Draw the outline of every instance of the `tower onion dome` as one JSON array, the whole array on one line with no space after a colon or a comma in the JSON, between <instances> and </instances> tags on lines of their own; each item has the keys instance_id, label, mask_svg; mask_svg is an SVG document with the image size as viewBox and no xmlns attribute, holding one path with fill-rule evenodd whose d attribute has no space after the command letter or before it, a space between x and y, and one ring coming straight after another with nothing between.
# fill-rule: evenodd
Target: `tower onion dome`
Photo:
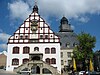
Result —
<instances>
[{"instance_id":1,"label":"tower onion dome","mask_svg":"<svg viewBox=\"0 0 100 75\"><path fill-rule=\"evenodd\" d=\"M38 12L38 7L35 3L35 6L33 8L33 12L39 13Z\"/></svg>"},{"instance_id":2,"label":"tower onion dome","mask_svg":"<svg viewBox=\"0 0 100 75\"><path fill-rule=\"evenodd\" d=\"M61 24L68 24L68 19L66 17L62 17L61 22Z\"/></svg>"}]
</instances>

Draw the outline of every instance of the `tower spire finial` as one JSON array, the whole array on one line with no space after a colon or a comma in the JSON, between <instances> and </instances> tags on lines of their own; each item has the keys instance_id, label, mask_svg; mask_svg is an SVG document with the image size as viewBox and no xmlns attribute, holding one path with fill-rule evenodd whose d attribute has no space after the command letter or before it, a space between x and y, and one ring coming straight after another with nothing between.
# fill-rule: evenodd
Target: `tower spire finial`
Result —
<instances>
[{"instance_id":1,"label":"tower spire finial","mask_svg":"<svg viewBox=\"0 0 100 75\"><path fill-rule=\"evenodd\" d=\"M33 12L39 13L38 12L37 0L34 0L35 4L33 8Z\"/></svg>"}]
</instances>

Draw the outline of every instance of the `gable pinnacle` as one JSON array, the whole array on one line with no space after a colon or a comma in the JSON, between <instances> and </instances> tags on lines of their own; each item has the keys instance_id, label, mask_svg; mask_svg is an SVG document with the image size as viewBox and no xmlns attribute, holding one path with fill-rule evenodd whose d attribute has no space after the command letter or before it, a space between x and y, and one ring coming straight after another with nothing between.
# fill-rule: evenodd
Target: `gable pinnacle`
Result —
<instances>
[{"instance_id":1,"label":"gable pinnacle","mask_svg":"<svg viewBox=\"0 0 100 75\"><path fill-rule=\"evenodd\" d=\"M37 0L35 0L35 4L33 8L33 12L39 13L38 12Z\"/></svg>"}]
</instances>

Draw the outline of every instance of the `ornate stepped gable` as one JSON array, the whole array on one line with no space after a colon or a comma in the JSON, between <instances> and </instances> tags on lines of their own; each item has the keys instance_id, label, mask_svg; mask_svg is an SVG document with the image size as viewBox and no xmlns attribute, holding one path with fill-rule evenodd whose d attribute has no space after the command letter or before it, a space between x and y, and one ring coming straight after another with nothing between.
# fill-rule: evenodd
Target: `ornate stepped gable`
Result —
<instances>
[{"instance_id":1,"label":"ornate stepped gable","mask_svg":"<svg viewBox=\"0 0 100 75\"><path fill-rule=\"evenodd\" d=\"M19 29L15 31L14 35L10 37L8 43L37 43L35 42L40 43L53 43L51 42L55 43L53 42L59 42L59 36L58 38L50 28L46 22L45 22L43 18L41 18L39 14L37 12L33 11L31 15L29 15L29 16L19 28Z\"/></svg>"}]
</instances>

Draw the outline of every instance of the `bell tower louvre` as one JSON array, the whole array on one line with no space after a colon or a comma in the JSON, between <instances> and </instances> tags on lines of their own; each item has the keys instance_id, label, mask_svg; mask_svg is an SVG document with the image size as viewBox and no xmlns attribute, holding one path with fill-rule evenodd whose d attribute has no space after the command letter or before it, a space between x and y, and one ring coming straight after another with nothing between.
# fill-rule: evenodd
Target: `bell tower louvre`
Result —
<instances>
[{"instance_id":1,"label":"bell tower louvre","mask_svg":"<svg viewBox=\"0 0 100 75\"><path fill-rule=\"evenodd\" d=\"M60 50L60 41L59 37L55 35L55 34L50 28L50 27L40 15L39 16L38 7L36 3L35 4L33 8L33 9L32 13L29 16L20 26L8 40L8 46L7 50L8 52L7 59L6 70L8 71L12 71L19 66L29 61L29 54L33 54L37 52L37 53L41 53L43 54L43 58L40 59L42 60L46 63L50 64L51 66L56 67L59 72L61 72L61 67ZM34 60L35 56L34 58L31 60ZM41 58L36 58L39 59Z\"/></svg>"}]
</instances>

